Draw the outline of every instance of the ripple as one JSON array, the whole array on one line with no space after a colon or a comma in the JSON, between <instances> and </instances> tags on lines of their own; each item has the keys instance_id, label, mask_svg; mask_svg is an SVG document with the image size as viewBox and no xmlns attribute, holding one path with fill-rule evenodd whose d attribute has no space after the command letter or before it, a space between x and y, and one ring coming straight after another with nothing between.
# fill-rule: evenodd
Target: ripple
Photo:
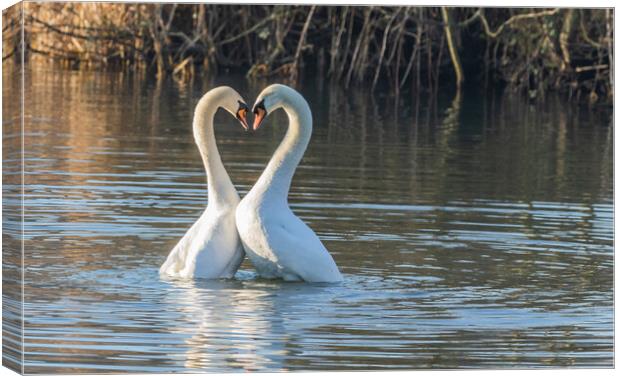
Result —
<instances>
[{"instance_id":1,"label":"ripple","mask_svg":"<svg viewBox=\"0 0 620 376\"><path fill-rule=\"evenodd\" d=\"M330 106L318 106L312 142L294 179L289 198L292 209L321 237L345 276L340 284L287 283L259 278L246 259L233 280L193 281L160 278L158 268L177 241L207 205L206 179L190 130L192 108L203 87L180 87L168 81L158 95L151 86L129 80L111 86L108 73L32 71L28 89L31 102L25 157L24 233L20 235L18 184L12 180L3 185L5 282L19 287L21 239L26 253L24 297L25 371L29 373L191 372L426 369L441 368L611 367L613 363L613 148L608 148L614 127L604 127L598 117L571 117L562 141L539 126L537 113L556 120L567 106L535 108L512 99L479 110L496 123L483 126L463 115L459 120L462 128L441 126L441 110L424 123L406 103L399 118L359 93L349 93L350 103L329 95ZM216 131L223 161L242 196L255 182L286 128L275 113L268 127L248 138L231 119L222 120ZM18 363L21 291L3 289L5 358ZM562 147L563 153L540 153Z\"/></svg>"}]
</instances>

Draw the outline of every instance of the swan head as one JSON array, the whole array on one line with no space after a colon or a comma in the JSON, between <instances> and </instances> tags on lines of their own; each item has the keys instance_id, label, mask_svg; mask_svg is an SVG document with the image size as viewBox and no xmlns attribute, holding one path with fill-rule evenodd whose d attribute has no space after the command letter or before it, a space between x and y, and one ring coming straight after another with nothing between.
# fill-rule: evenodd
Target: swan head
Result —
<instances>
[{"instance_id":1,"label":"swan head","mask_svg":"<svg viewBox=\"0 0 620 376\"><path fill-rule=\"evenodd\" d=\"M256 131L260 126L265 118L273 111L281 107L286 103L297 98L301 98L301 95L293 89L285 85L277 84L273 84L264 89L257 98L252 111L254 115L253 130Z\"/></svg>"},{"instance_id":2,"label":"swan head","mask_svg":"<svg viewBox=\"0 0 620 376\"><path fill-rule=\"evenodd\" d=\"M227 111L239 121L246 131L249 130L249 126L247 122L247 116L249 109L243 98L237 91L230 87L226 86L222 86L213 89L206 93L200 101L204 103L215 103L217 107L221 107ZM200 102L198 106L200 108Z\"/></svg>"}]
</instances>

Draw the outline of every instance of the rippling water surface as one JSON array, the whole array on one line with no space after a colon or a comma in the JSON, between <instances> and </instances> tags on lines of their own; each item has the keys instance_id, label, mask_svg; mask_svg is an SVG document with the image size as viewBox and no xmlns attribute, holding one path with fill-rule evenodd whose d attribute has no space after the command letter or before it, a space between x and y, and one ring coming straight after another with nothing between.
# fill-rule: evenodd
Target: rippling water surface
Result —
<instances>
[{"instance_id":1,"label":"rippling water surface","mask_svg":"<svg viewBox=\"0 0 620 376\"><path fill-rule=\"evenodd\" d=\"M301 88L314 110L315 127L311 144L295 176L289 200L294 211L318 233L342 270L346 281L334 285L287 283L258 279L247 260L233 281L169 281L160 279L158 269L173 246L206 206L206 178L191 132L192 110L200 95L215 84L232 84L251 102L263 86L237 79L156 84L129 75L31 70L26 79L27 116L25 138L25 372L142 372L259 370L325 370L548 367L567 366L610 367L613 363L612 126L610 114L581 109L551 98L543 105L528 104L510 96L466 94L460 102L440 96L436 102L402 97L399 104L389 97L370 98L367 91L308 86ZM274 114L257 134L247 134L225 113L218 113L216 132L224 163L242 196L256 180L286 130L285 116Z\"/></svg>"}]
</instances>

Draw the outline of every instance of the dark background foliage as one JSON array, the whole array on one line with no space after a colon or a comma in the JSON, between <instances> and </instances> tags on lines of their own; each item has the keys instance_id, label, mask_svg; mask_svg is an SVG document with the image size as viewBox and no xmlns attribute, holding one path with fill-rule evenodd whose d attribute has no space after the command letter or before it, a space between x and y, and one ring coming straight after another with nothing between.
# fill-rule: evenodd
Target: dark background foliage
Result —
<instances>
[{"instance_id":1,"label":"dark background foliage","mask_svg":"<svg viewBox=\"0 0 620 376\"><path fill-rule=\"evenodd\" d=\"M21 25L9 13L22 11L27 58L51 60L76 68L134 69L183 80L202 72L216 73L223 70L243 71L249 77L277 77L294 82L305 76L326 78L347 86L362 84L387 88L396 93L405 88L435 90L439 85L469 83L500 83L534 98L550 90L561 91L571 97L592 102L611 102L613 83L613 9L536 8L461 8L425 7L247 5L89 3L26 3L4 12L4 60L12 58L21 38Z\"/></svg>"}]
</instances>

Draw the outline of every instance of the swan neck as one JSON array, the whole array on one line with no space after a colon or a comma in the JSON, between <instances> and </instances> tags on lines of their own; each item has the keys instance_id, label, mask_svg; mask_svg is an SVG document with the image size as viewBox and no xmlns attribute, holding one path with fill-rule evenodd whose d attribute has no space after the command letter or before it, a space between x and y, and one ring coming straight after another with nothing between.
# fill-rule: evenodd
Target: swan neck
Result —
<instances>
[{"instance_id":1,"label":"swan neck","mask_svg":"<svg viewBox=\"0 0 620 376\"><path fill-rule=\"evenodd\" d=\"M257 182L258 190L257 194L274 201L286 204L293 176L304 154L311 137L312 129L312 117L308 104L300 97L298 101L290 100L282 105L283 110L286 112L289 122L288 128L284 138L274 153L266 169Z\"/></svg>"},{"instance_id":2,"label":"swan neck","mask_svg":"<svg viewBox=\"0 0 620 376\"><path fill-rule=\"evenodd\" d=\"M193 127L194 137L200 153L205 169L207 176L208 202L208 206L216 206L228 204L235 202L239 200L238 195L223 164L218 150L214 133L214 126L213 122L215 114L218 108L217 104L208 102L200 101L195 112Z\"/></svg>"}]
</instances>

